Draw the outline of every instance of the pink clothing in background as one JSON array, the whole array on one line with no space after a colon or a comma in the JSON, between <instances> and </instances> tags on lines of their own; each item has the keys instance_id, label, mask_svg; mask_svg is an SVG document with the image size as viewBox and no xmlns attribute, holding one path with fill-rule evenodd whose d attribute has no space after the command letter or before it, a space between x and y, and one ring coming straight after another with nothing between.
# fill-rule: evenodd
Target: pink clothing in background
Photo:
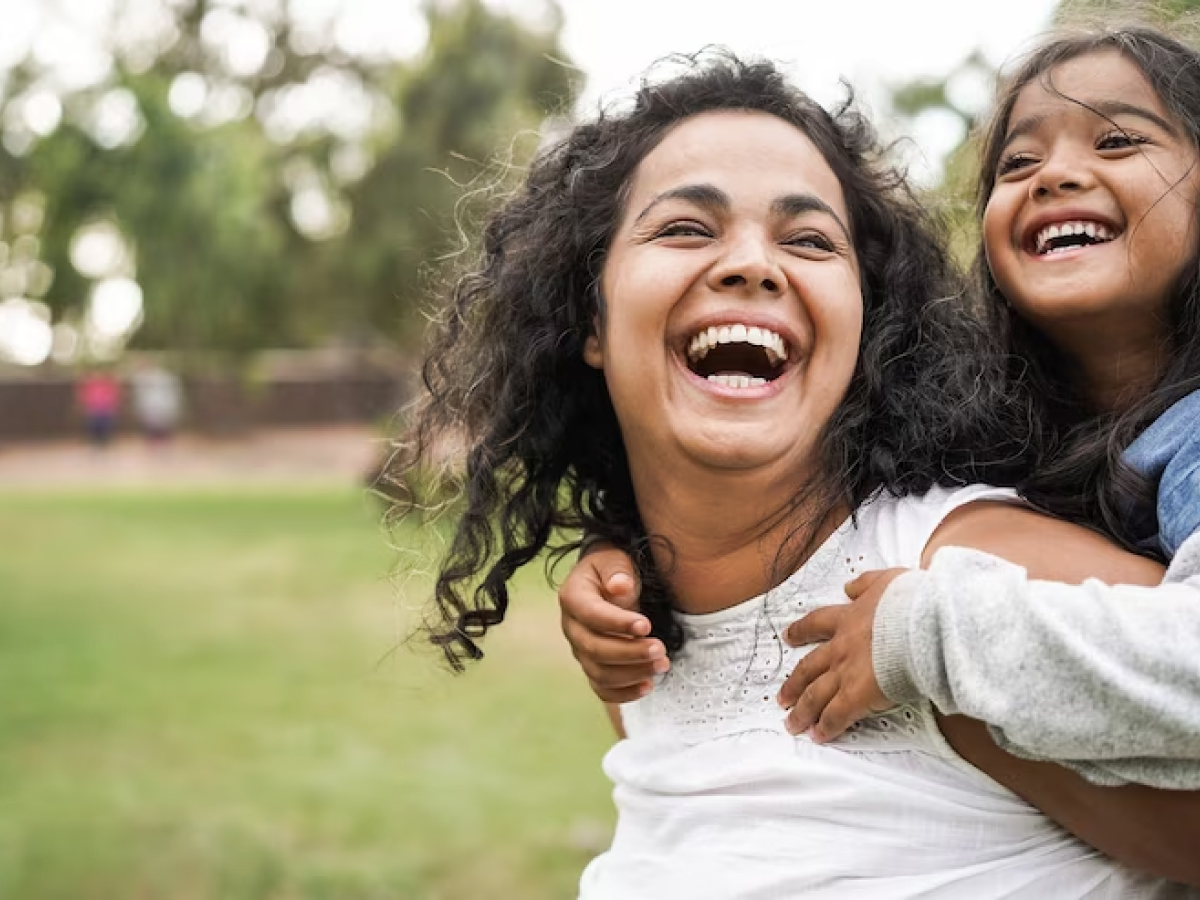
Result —
<instances>
[{"instance_id":1,"label":"pink clothing in background","mask_svg":"<svg viewBox=\"0 0 1200 900\"><path fill-rule=\"evenodd\" d=\"M120 402L120 385L113 376L101 373L93 373L84 377L79 384L78 393L79 403L86 415L113 415L117 412Z\"/></svg>"}]
</instances>

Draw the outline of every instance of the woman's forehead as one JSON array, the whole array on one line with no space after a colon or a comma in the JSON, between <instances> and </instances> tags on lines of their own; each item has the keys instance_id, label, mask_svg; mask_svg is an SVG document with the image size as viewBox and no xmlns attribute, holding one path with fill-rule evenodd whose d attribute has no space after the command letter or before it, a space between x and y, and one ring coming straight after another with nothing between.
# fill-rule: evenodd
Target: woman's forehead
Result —
<instances>
[{"instance_id":1,"label":"woman's forehead","mask_svg":"<svg viewBox=\"0 0 1200 900\"><path fill-rule=\"evenodd\" d=\"M804 192L817 194L844 217L846 210L842 187L834 172L811 139L798 127L776 116L757 111L727 110L702 113L676 124L638 166L630 183L629 202L635 207L681 185L711 183L749 198L758 195Z\"/></svg>"}]
</instances>

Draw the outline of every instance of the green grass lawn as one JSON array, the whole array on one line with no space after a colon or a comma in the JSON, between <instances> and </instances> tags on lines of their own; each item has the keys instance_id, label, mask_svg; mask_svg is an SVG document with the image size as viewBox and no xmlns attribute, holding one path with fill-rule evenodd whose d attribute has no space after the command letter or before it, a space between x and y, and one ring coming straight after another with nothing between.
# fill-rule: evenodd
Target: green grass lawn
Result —
<instances>
[{"instance_id":1,"label":"green grass lawn","mask_svg":"<svg viewBox=\"0 0 1200 900\"><path fill-rule=\"evenodd\" d=\"M397 560L378 527L376 506L352 491L230 492L201 493L0 493L0 897L13 900L133 898L421 898L512 898L518 900L572 897L579 871L612 827L609 791L598 764L611 739L606 721L558 633L556 604L536 571L516 591L513 616L487 641L488 657L463 676L450 676L434 656L401 643L426 592L420 580L399 589L387 579Z\"/></svg>"}]
</instances>

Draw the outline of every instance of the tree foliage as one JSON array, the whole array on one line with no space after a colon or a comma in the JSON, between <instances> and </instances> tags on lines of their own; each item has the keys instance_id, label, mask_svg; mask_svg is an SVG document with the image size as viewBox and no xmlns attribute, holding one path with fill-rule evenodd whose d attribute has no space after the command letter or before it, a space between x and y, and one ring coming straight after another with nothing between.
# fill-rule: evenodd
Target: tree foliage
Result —
<instances>
[{"instance_id":1,"label":"tree foliage","mask_svg":"<svg viewBox=\"0 0 1200 900\"><path fill-rule=\"evenodd\" d=\"M556 8L543 27L532 27L474 0L427 3L428 45L413 60L351 57L330 40L316 47L299 39L285 4L177 0L162 7L172 18L151 47L123 43L117 16L106 40L113 64L107 79L82 89L56 90L62 120L40 134L27 123L32 96L44 95L55 74L32 54L0 79L0 268L17 264L12 251L23 228L30 236L21 244L53 278L0 278L0 299L18 294L44 301L58 321L81 321L93 281L72 264L72 243L91 222L112 223L127 240L144 299L144 321L133 340L146 347L243 353L260 347L313 344L334 337L360 341L381 337L403 342L411 335L427 266L452 247L454 212L467 183L484 175L498 151L507 154L514 132L535 131L546 117L571 106L579 80L558 45L561 21ZM357 124L290 123L280 112L299 92L319 83L342 91L363 112ZM214 17L235 15L271 36L270 50L255 70L237 73L212 37ZM180 114L177 95L188 78L208 99L193 115ZM125 109L125 134L105 134L104 104ZM519 144L518 161L537 144ZM19 215L28 206L41 215Z\"/></svg>"}]
</instances>

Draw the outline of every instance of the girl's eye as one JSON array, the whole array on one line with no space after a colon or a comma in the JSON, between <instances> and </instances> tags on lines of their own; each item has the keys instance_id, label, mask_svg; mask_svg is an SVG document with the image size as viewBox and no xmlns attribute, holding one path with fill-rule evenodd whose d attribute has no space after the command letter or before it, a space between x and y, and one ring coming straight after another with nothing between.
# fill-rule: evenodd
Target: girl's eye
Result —
<instances>
[{"instance_id":1,"label":"girl's eye","mask_svg":"<svg viewBox=\"0 0 1200 900\"><path fill-rule=\"evenodd\" d=\"M1096 145L1098 150L1126 149L1146 143L1146 139L1138 135L1121 130L1117 130L1106 134L1100 138Z\"/></svg>"},{"instance_id":2,"label":"girl's eye","mask_svg":"<svg viewBox=\"0 0 1200 900\"><path fill-rule=\"evenodd\" d=\"M712 233L708 228L697 222L690 220L683 220L669 223L658 230L654 237L658 238L681 237L711 237Z\"/></svg>"},{"instance_id":3,"label":"girl's eye","mask_svg":"<svg viewBox=\"0 0 1200 900\"><path fill-rule=\"evenodd\" d=\"M815 249L825 252L832 252L836 249L832 241L818 232L804 232L788 238L784 242L787 246L800 248Z\"/></svg>"},{"instance_id":4,"label":"girl's eye","mask_svg":"<svg viewBox=\"0 0 1200 900\"><path fill-rule=\"evenodd\" d=\"M1001 159L998 164L996 176L998 178L1019 170L1036 163L1036 158L1028 153L1015 153Z\"/></svg>"}]
</instances>

